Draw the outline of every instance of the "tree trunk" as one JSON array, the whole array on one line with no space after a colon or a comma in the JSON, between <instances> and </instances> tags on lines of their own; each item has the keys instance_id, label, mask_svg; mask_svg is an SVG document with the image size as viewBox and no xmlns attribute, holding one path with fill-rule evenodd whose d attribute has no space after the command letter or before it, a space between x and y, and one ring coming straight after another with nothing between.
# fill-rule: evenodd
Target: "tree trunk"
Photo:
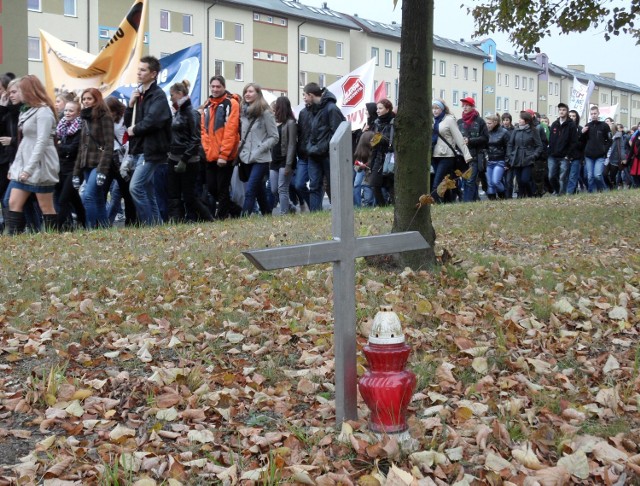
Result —
<instances>
[{"instance_id":1,"label":"tree trunk","mask_svg":"<svg viewBox=\"0 0 640 486\"><path fill-rule=\"evenodd\" d=\"M419 209L415 207L423 193L429 195L432 121L431 103L432 77L434 0L404 0L402 6L401 62L400 67L398 114L396 121L397 131L395 137L396 141L395 200L394 220L392 232L419 231L430 245L428 249L402 253L397 256L400 264L416 270L420 268L433 268L436 262L434 249L435 241L435 233L431 219L430 206L424 206Z\"/></svg>"}]
</instances>

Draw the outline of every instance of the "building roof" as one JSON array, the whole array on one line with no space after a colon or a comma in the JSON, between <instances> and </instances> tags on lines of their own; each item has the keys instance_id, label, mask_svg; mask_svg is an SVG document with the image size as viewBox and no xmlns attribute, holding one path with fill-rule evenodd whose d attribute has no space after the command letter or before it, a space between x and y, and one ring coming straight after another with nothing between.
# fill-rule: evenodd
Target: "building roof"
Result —
<instances>
[{"instance_id":1,"label":"building roof","mask_svg":"<svg viewBox=\"0 0 640 486\"><path fill-rule=\"evenodd\" d=\"M631 91L640 93L640 87L632 84L620 81L607 77L596 74L592 74L577 70L568 68L562 68L563 71L568 74L569 77L575 77L582 82L593 81L596 86L605 87L612 89L616 89L624 91Z\"/></svg>"},{"instance_id":2,"label":"building roof","mask_svg":"<svg viewBox=\"0 0 640 486\"><path fill-rule=\"evenodd\" d=\"M220 3L242 7L257 11L263 11L273 13L280 14L286 17L292 17L331 25L338 28L359 30L360 26L353 22L349 16L332 10L328 8L319 8L305 5L294 0L221 0Z\"/></svg>"},{"instance_id":3,"label":"building roof","mask_svg":"<svg viewBox=\"0 0 640 486\"><path fill-rule=\"evenodd\" d=\"M541 68L536 62L526 59L520 58L514 55L498 50L497 55L498 64L502 63L509 65L532 70L539 72Z\"/></svg>"}]
</instances>

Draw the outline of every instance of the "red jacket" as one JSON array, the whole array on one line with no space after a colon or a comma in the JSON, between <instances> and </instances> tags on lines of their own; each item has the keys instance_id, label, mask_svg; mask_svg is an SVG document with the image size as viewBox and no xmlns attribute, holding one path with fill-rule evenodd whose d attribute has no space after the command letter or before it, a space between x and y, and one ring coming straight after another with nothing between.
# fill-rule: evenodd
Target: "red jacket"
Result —
<instances>
[{"instance_id":1,"label":"red jacket","mask_svg":"<svg viewBox=\"0 0 640 486\"><path fill-rule=\"evenodd\" d=\"M201 142L208 162L215 163L219 158L228 161L232 161L236 158L240 137L240 110L239 97L226 91L224 96L216 98L210 97L208 102L205 106L201 122Z\"/></svg>"}]
</instances>

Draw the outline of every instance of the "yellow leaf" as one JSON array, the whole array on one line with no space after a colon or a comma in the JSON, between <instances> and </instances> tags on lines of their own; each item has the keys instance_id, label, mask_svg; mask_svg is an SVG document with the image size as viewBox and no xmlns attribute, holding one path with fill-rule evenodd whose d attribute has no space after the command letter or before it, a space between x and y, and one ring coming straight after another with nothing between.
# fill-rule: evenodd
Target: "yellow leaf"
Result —
<instances>
[{"instance_id":1,"label":"yellow leaf","mask_svg":"<svg viewBox=\"0 0 640 486\"><path fill-rule=\"evenodd\" d=\"M91 390L87 389L82 389L76 391L71 398L71 400L83 400L87 398L93 394Z\"/></svg>"},{"instance_id":2,"label":"yellow leaf","mask_svg":"<svg viewBox=\"0 0 640 486\"><path fill-rule=\"evenodd\" d=\"M56 404L57 400L54 394L46 394L45 399L45 403L46 401L47 405L52 406Z\"/></svg>"},{"instance_id":3,"label":"yellow leaf","mask_svg":"<svg viewBox=\"0 0 640 486\"><path fill-rule=\"evenodd\" d=\"M472 172L472 168L470 168L459 176L465 180L467 180L471 178Z\"/></svg>"},{"instance_id":4,"label":"yellow leaf","mask_svg":"<svg viewBox=\"0 0 640 486\"><path fill-rule=\"evenodd\" d=\"M458 420L465 421L471 419L473 415L473 411L470 408L466 407L458 407L460 408L456 409L455 415Z\"/></svg>"},{"instance_id":5,"label":"yellow leaf","mask_svg":"<svg viewBox=\"0 0 640 486\"><path fill-rule=\"evenodd\" d=\"M382 139L382 134L380 133L376 133L372 138L370 143L372 147L375 147Z\"/></svg>"},{"instance_id":6,"label":"yellow leaf","mask_svg":"<svg viewBox=\"0 0 640 486\"><path fill-rule=\"evenodd\" d=\"M424 194L419 197L419 201L417 205L416 204L416 209L418 209L424 206L428 205L432 205L436 202L435 201L431 195Z\"/></svg>"},{"instance_id":7,"label":"yellow leaf","mask_svg":"<svg viewBox=\"0 0 640 486\"><path fill-rule=\"evenodd\" d=\"M432 304L429 301L425 300L420 300L416 305L416 310L419 314L426 315L431 314L433 310Z\"/></svg>"}]
</instances>

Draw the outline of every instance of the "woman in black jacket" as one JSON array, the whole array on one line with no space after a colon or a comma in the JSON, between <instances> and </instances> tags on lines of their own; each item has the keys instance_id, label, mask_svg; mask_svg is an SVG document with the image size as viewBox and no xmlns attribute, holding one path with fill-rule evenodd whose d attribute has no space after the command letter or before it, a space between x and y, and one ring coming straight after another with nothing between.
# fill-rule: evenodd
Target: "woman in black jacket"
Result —
<instances>
[{"instance_id":1,"label":"woman in black jacket","mask_svg":"<svg viewBox=\"0 0 640 486\"><path fill-rule=\"evenodd\" d=\"M512 131L507 151L509 167L513 167L518 185L518 198L533 196L532 175L533 166L535 161L542 154L543 148L539 133L533 126L533 118L528 112L521 112L518 126Z\"/></svg>"},{"instance_id":2,"label":"woman in black jacket","mask_svg":"<svg viewBox=\"0 0 640 486\"><path fill-rule=\"evenodd\" d=\"M383 171L384 163L387 153L393 153L394 149L392 145L393 141L393 121L395 117L392 103L386 98L377 102L377 111L378 117L374 123L374 137L372 141L374 143L371 166L371 172L365 179L364 185L370 186L373 191L376 205L383 206L389 203L393 204L394 198L394 173L384 174ZM383 192L383 188L388 195L388 200Z\"/></svg>"},{"instance_id":3,"label":"woman in black jacket","mask_svg":"<svg viewBox=\"0 0 640 486\"><path fill-rule=\"evenodd\" d=\"M196 181L199 170L201 133L199 113L193 108L189 95L189 82L185 80L174 84L170 88L170 95L175 111L171 126L171 139L169 155L168 180L168 214L170 221L175 223L185 221L185 207L188 215L199 221L212 221L213 217L206 205L196 195Z\"/></svg>"},{"instance_id":4,"label":"woman in black jacket","mask_svg":"<svg viewBox=\"0 0 640 486\"><path fill-rule=\"evenodd\" d=\"M0 77L0 182L0 202L4 199L5 192L9 184L8 173L9 167L15 158L18 142L18 120L22 103L20 102L15 104L10 101L8 94L8 87L12 80L9 76L4 75ZM3 208L3 214L6 219L8 212L8 208Z\"/></svg>"},{"instance_id":5,"label":"woman in black jacket","mask_svg":"<svg viewBox=\"0 0 640 486\"><path fill-rule=\"evenodd\" d=\"M59 181L56 187L54 195L57 207L57 228L62 229L71 228L71 212L74 211L80 224L85 228L86 222L86 213L80 196L73 186L72 179L75 162L77 158L80 144L80 138L82 123L80 116L80 103L76 101L68 101L63 109L63 116L58 123L56 130L56 143L60 164Z\"/></svg>"},{"instance_id":6,"label":"woman in black jacket","mask_svg":"<svg viewBox=\"0 0 640 486\"><path fill-rule=\"evenodd\" d=\"M487 190L487 195L490 200L498 198L505 199L505 187L503 179L508 144L510 139L510 135L509 131L500 125L500 118L496 115L490 115L485 118L489 134L489 138L487 156L486 175L488 187Z\"/></svg>"}]
</instances>

